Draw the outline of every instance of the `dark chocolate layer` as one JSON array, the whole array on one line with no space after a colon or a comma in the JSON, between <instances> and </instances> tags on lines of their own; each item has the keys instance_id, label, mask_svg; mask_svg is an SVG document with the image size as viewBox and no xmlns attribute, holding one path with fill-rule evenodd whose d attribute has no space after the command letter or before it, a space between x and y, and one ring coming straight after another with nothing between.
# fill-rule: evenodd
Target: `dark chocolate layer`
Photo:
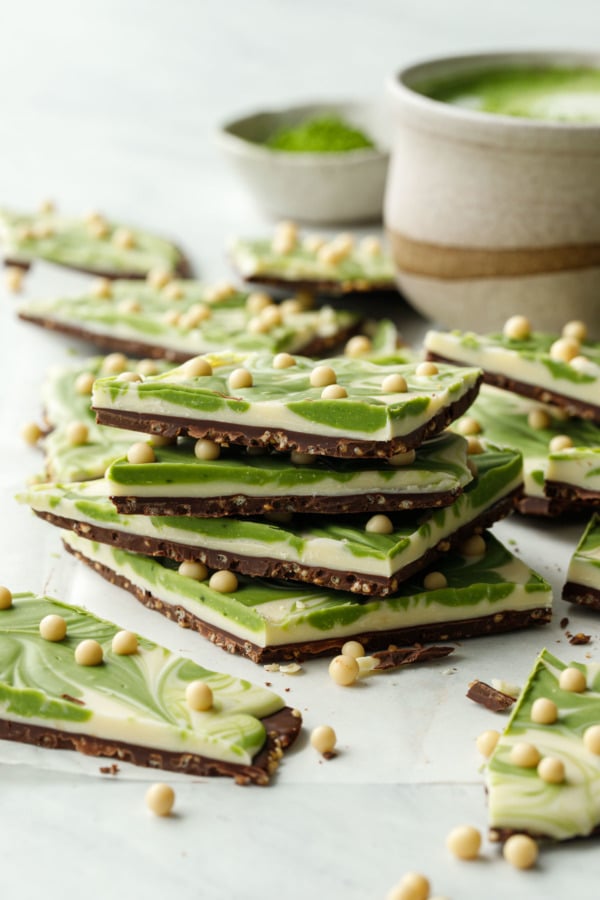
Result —
<instances>
[{"instance_id":1,"label":"dark chocolate layer","mask_svg":"<svg viewBox=\"0 0 600 900\"><path fill-rule=\"evenodd\" d=\"M245 282L252 284L258 284L278 290L289 292L295 292L304 291L311 294L335 297L356 294L398 294L398 288L395 282L386 280L377 282L361 279L354 279L345 281L322 279L316 280L278 277L259 274L248 276L239 273Z\"/></svg>"},{"instance_id":2,"label":"dark chocolate layer","mask_svg":"<svg viewBox=\"0 0 600 900\"><path fill-rule=\"evenodd\" d=\"M568 581L563 588L562 597L564 600L596 610L600 611L600 588L596 588L575 583Z\"/></svg>"},{"instance_id":3,"label":"dark chocolate layer","mask_svg":"<svg viewBox=\"0 0 600 900\"><path fill-rule=\"evenodd\" d=\"M197 754L186 752L179 753L156 748L149 748L122 741L106 740L99 737L63 731L49 727L0 719L0 738L52 749L74 750L92 756L108 757L140 766L184 773L197 776L232 776L238 784L268 785L271 776L278 766L283 750L291 745L298 735L302 722L300 714L286 706L276 713L262 720L267 736L265 745L249 765L216 760Z\"/></svg>"},{"instance_id":4,"label":"dark chocolate layer","mask_svg":"<svg viewBox=\"0 0 600 900\"><path fill-rule=\"evenodd\" d=\"M273 447L282 451L296 450L321 455L337 457L349 457L353 459L388 458L398 453L417 448L424 441L439 433L469 408L477 396L480 380L459 399L440 411L424 424L410 433L387 441L375 441L335 436L303 433L290 430L265 428L233 423L217 423L213 420L195 419L183 416L160 416L129 411L95 408L98 423L125 429L170 437L188 435L194 438L207 438L220 444L224 443L250 446Z\"/></svg>"}]
</instances>

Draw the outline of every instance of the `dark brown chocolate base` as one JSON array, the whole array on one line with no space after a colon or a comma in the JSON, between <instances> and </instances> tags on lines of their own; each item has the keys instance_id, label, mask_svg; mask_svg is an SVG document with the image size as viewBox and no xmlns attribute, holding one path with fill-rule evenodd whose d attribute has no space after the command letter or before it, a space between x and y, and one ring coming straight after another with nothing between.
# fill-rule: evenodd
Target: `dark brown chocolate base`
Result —
<instances>
[{"instance_id":1,"label":"dark brown chocolate base","mask_svg":"<svg viewBox=\"0 0 600 900\"><path fill-rule=\"evenodd\" d=\"M43 511L35 511L38 516L61 528L73 531L85 538L140 554L165 557L180 562L187 560L200 561L212 569L226 569L253 577L288 580L355 593L366 600L372 597L385 597L394 594L402 583L429 565L472 534L480 532L513 511L515 492L494 504L474 520L466 524L425 552L421 558L406 566L390 577L343 571L306 565L295 562L264 557L253 557L200 547L153 537L142 536L73 520Z\"/></svg>"},{"instance_id":2,"label":"dark brown chocolate base","mask_svg":"<svg viewBox=\"0 0 600 900\"><path fill-rule=\"evenodd\" d=\"M497 387L546 404L552 404L566 411L569 415L577 416L590 421L600 422L600 405L592 404L569 397L548 388L522 382L507 375L500 373L484 371L483 378L484 382ZM432 352L427 352L427 359L460 366L467 364Z\"/></svg>"},{"instance_id":3,"label":"dark brown chocolate base","mask_svg":"<svg viewBox=\"0 0 600 900\"><path fill-rule=\"evenodd\" d=\"M240 764L212 759L198 754L144 747L127 742L68 732L48 727L0 719L0 738L52 749L75 750L90 756L107 757L140 766L179 772L196 776L232 776L238 784L268 785L271 776L278 766L284 750L292 744L298 735L302 722L300 713L286 706L276 713L262 720L267 736L265 745L249 765Z\"/></svg>"},{"instance_id":4,"label":"dark brown chocolate base","mask_svg":"<svg viewBox=\"0 0 600 900\"><path fill-rule=\"evenodd\" d=\"M129 515L219 517L262 515L274 512L309 514L346 514L400 511L404 510L438 508L450 505L463 490L459 489L454 492L438 492L407 494L370 493L357 495L254 497L238 494L227 497L200 498L172 497L164 498L111 496L111 501L120 513Z\"/></svg>"},{"instance_id":5,"label":"dark brown chocolate base","mask_svg":"<svg viewBox=\"0 0 600 900\"><path fill-rule=\"evenodd\" d=\"M524 834L536 840L546 841L557 844L559 840L553 836L539 832L530 831L519 828L505 828L491 827L488 831L488 840L493 843L504 843L512 836L518 834ZM577 840L586 840L600 836L600 826L596 826L589 834L578 835L565 839L569 842ZM561 843L565 843L562 839Z\"/></svg>"},{"instance_id":6,"label":"dark brown chocolate base","mask_svg":"<svg viewBox=\"0 0 600 900\"><path fill-rule=\"evenodd\" d=\"M51 261L56 265L75 271L90 275L94 277L103 277L112 280L124 279L125 280L144 280L148 273L139 271L131 272L100 269L95 269L91 267L77 266L61 262ZM179 278L187 278L191 277L193 271L188 259L180 252L180 259L173 271L175 276ZM24 271L28 271L31 267L35 265L36 259L29 261L16 259L4 258L4 265L23 269ZM38 257L40 263L45 261L43 257Z\"/></svg>"},{"instance_id":7,"label":"dark brown chocolate base","mask_svg":"<svg viewBox=\"0 0 600 900\"><path fill-rule=\"evenodd\" d=\"M548 497L557 502L562 507L571 507L578 510L600 508L600 491L587 490L578 486L572 485L562 482L558 482L546 480L544 486L544 490Z\"/></svg>"},{"instance_id":8,"label":"dark brown chocolate base","mask_svg":"<svg viewBox=\"0 0 600 900\"><path fill-rule=\"evenodd\" d=\"M270 447L282 451L296 450L313 454L356 459L385 458L419 447L421 443L439 433L469 408L476 398L480 385L479 381L459 399L440 411L426 423L408 434L396 437L388 441L376 441L343 437L303 433L289 430L265 428L243 424L225 423L179 416L159 416L135 412L94 407L98 423L131 430L169 437L188 435L194 438L207 438L220 444L224 443L248 446Z\"/></svg>"},{"instance_id":9,"label":"dark brown chocolate base","mask_svg":"<svg viewBox=\"0 0 600 900\"><path fill-rule=\"evenodd\" d=\"M563 588L562 597L564 600L596 610L600 611L600 588L595 588L568 581Z\"/></svg>"},{"instance_id":10,"label":"dark brown chocolate base","mask_svg":"<svg viewBox=\"0 0 600 900\"><path fill-rule=\"evenodd\" d=\"M382 281L376 282L359 279L354 279L345 281L326 279L313 280L288 278L258 274L246 276L234 266L235 270L247 284L256 284L282 291L293 292L303 291L312 294L333 297L348 296L354 294L398 294L398 288L395 281Z\"/></svg>"},{"instance_id":11,"label":"dark brown chocolate base","mask_svg":"<svg viewBox=\"0 0 600 900\"><path fill-rule=\"evenodd\" d=\"M160 359L180 363L197 354L192 351L183 351L168 347L144 342L143 340L117 337L110 334L99 334L80 325L71 324L39 316L29 315L20 311L19 318L30 323L80 339L86 340L103 350L124 352L127 356ZM334 334L326 337L317 336L300 348L296 352L306 356L316 357L324 355L345 341L359 330L360 322L346 328L340 329Z\"/></svg>"},{"instance_id":12,"label":"dark brown chocolate base","mask_svg":"<svg viewBox=\"0 0 600 900\"><path fill-rule=\"evenodd\" d=\"M182 607L164 601L132 583L124 576L74 550L65 543L67 550L111 583L122 587L148 608L156 611L185 628L189 628L201 634L217 646L232 654L240 654L257 663L265 663L273 661L298 661L336 654L348 639L348 635L341 637L330 637L314 641L305 641L292 644L262 647L209 624ZM363 644L366 651L381 649L386 650L391 643L408 645L413 644L425 644L439 640L450 641L507 632L526 627L547 624L551 618L551 609L541 607L525 611L511 610L483 617L449 622L435 623L390 630L385 632L362 632L351 637ZM428 660L442 656L439 652L427 654L414 653L410 661ZM400 651L405 665L407 657L406 653ZM397 660L394 667L403 664ZM377 668L386 668L385 663Z\"/></svg>"}]
</instances>

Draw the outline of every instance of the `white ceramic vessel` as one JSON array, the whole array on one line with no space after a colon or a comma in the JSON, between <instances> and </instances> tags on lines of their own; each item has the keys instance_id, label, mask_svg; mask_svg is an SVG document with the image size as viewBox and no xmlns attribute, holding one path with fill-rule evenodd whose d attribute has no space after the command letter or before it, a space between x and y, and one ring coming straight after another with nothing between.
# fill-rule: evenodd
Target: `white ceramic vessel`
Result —
<instances>
[{"instance_id":1,"label":"white ceramic vessel","mask_svg":"<svg viewBox=\"0 0 600 900\"><path fill-rule=\"evenodd\" d=\"M425 97L418 89L431 82L495 67L536 66L600 66L600 54L532 52L490 54L439 59L408 67L393 78L390 87L395 128L394 147L386 191L384 215L400 288L414 307L443 326L484 331L499 327L511 314L526 313L537 330L559 330L568 319L585 319L595 337L600 337L600 124L576 124L528 119L474 111Z\"/></svg>"},{"instance_id":2,"label":"white ceramic vessel","mask_svg":"<svg viewBox=\"0 0 600 900\"><path fill-rule=\"evenodd\" d=\"M389 159L388 121L376 103L348 102L320 102L278 110L262 111L229 121L220 128L218 135L220 145L257 204L272 215L317 224L346 224L381 220L387 168ZM273 150L265 145L266 139L279 129L294 127L305 120L324 115L338 116L363 130L375 140L376 147L340 153L297 153Z\"/></svg>"}]
</instances>

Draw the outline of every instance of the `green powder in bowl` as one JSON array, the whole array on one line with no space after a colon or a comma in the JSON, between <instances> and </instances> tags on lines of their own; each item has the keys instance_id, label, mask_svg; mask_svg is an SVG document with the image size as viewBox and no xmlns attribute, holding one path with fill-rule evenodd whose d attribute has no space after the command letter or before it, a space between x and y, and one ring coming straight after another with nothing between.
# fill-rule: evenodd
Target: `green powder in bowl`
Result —
<instances>
[{"instance_id":1,"label":"green powder in bowl","mask_svg":"<svg viewBox=\"0 0 600 900\"><path fill-rule=\"evenodd\" d=\"M272 149L282 151L302 153L336 153L369 148L374 148L375 144L368 135L342 119L334 116L325 116L306 120L297 126L280 130L276 132L265 141L266 145Z\"/></svg>"}]
</instances>

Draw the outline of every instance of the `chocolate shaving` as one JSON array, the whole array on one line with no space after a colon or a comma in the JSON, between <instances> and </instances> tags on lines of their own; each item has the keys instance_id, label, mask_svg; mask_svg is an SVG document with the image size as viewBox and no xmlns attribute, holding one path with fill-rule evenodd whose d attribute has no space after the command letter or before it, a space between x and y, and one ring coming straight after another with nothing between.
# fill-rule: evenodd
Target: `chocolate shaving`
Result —
<instances>
[{"instance_id":1,"label":"chocolate shaving","mask_svg":"<svg viewBox=\"0 0 600 900\"><path fill-rule=\"evenodd\" d=\"M406 647L402 648L392 645L385 650L378 651L372 654L373 658L378 659L378 664L374 667L373 671L389 670L412 664L438 659L449 655L456 649L452 646L441 646L439 645L427 647L420 646Z\"/></svg>"},{"instance_id":2,"label":"chocolate shaving","mask_svg":"<svg viewBox=\"0 0 600 900\"><path fill-rule=\"evenodd\" d=\"M64 699L68 701L81 706L85 706L85 702L81 700L70 695L66 693L65 693L61 695L62 699Z\"/></svg>"},{"instance_id":3,"label":"chocolate shaving","mask_svg":"<svg viewBox=\"0 0 600 900\"><path fill-rule=\"evenodd\" d=\"M568 636L569 643L572 645L583 645L588 644L591 640L591 635L587 635L579 631L578 633Z\"/></svg>"},{"instance_id":4,"label":"chocolate shaving","mask_svg":"<svg viewBox=\"0 0 600 900\"><path fill-rule=\"evenodd\" d=\"M502 712L510 708L515 703L515 698L503 692L497 690L487 683L477 680L470 683L466 696L473 701L482 705L488 710L496 712Z\"/></svg>"},{"instance_id":5,"label":"chocolate shaving","mask_svg":"<svg viewBox=\"0 0 600 900\"><path fill-rule=\"evenodd\" d=\"M103 774L117 775L119 773L120 769L117 764L114 763L109 766L103 766L98 769Z\"/></svg>"},{"instance_id":6,"label":"chocolate shaving","mask_svg":"<svg viewBox=\"0 0 600 900\"><path fill-rule=\"evenodd\" d=\"M569 623L569 621L568 617L563 617L560 621L560 628L563 629L567 627Z\"/></svg>"}]
</instances>

